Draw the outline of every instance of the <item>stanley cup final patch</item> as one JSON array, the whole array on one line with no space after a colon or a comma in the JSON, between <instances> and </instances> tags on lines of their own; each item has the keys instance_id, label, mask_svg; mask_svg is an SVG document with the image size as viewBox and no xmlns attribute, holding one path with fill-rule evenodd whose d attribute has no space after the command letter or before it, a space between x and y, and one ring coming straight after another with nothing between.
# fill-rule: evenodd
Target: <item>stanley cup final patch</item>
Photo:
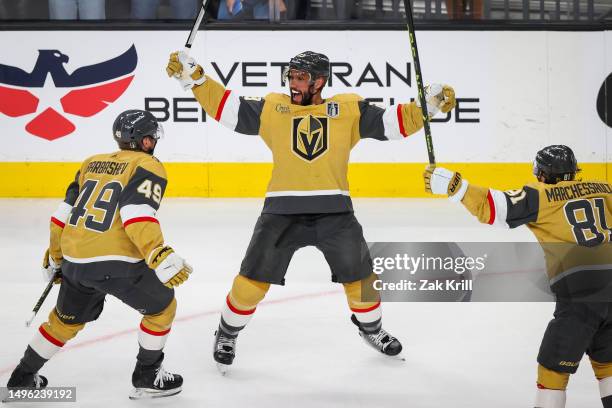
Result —
<instances>
[{"instance_id":1,"label":"stanley cup final patch","mask_svg":"<svg viewBox=\"0 0 612 408\"><path fill-rule=\"evenodd\" d=\"M299 117L293 118L292 129L292 148L293 152L306 161L314 161L322 155L328 150L328 118L309 115L305 117Z\"/></svg>"},{"instance_id":2,"label":"stanley cup final patch","mask_svg":"<svg viewBox=\"0 0 612 408\"><path fill-rule=\"evenodd\" d=\"M339 105L337 102L331 101L332 102L327 102L326 110L327 114L328 117L332 118L336 118L339 114Z\"/></svg>"}]
</instances>

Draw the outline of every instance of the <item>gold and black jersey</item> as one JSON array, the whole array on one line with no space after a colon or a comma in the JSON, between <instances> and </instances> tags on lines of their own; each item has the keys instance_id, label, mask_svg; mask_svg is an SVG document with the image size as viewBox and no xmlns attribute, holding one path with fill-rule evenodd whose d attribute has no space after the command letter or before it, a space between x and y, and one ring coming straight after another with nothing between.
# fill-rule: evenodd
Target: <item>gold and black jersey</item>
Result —
<instances>
[{"instance_id":1,"label":"gold and black jersey","mask_svg":"<svg viewBox=\"0 0 612 408\"><path fill-rule=\"evenodd\" d=\"M289 95L271 93L264 98L240 97L208 77L202 85L193 88L193 94L209 115L224 125L237 132L250 135L259 135L271 150L273 157L273 173L267 189L263 212L279 214L352 212L347 176L350 151L364 137L382 140L402 139L423 127L421 111L414 103L396 105L385 109L372 104L354 94L337 95L327 99L322 104L305 106L292 104Z\"/></svg>"},{"instance_id":2,"label":"gold and black jersey","mask_svg":"<svg viewBox=\"0 0 612 408\"><path fill-rule=\"evenodd\" d=\"M612 284L612 187L609 183L601 181L563 181L556 184L535 183L527 185L520 189L503 192L470 184L462 201L469 211L484 223L510 228L526 225L535 235L542 247L546 256L547 272L552 284L566 289L571 287L573 292L586 292ZM562 279L569 278L573 280L571 284ZM588 272L577 277L576 272Z\"/></svg>"},{"instance_id":3,"label":"gold and black jersey","mask_svg":"<svg viewBox=\"0 0 612 408\"><path fill-rule=\"evenodd\" d=\"M152 249L163 244L163 236L156 216L167 185L166 175L163 165L154 157L146 153L133 151L119 151L114 153L94 155L83 162L73 182L68 187L65 198L51 218L51 255L56 259L65 259L74 263L87 263L113 260L135 263L147 258Z\"/></svg>"},{"instance_id":4,"label":"gold and black jersey","mask_svg":"<svg viewBox=\"0 0 612 408\"><path fill-rule=\"evenodd\" d=\"M605 242L609 242L612 231L612 188L609 183L598 181L563 181L556 184L534 183L517 190L501 191L470 185L462 201L471 213L478 217L481 222L513 228L525 224L536 236L539 242L553 242L576 243L582 246L595 246Z\"/></svg>"}]
</instances>

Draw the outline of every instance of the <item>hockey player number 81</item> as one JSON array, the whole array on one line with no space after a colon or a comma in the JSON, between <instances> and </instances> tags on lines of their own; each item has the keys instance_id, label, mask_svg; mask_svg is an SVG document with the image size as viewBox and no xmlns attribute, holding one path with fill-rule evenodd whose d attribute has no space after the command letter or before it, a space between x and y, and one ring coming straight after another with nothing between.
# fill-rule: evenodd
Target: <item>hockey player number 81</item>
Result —
<instances>
[{"instance_id":1,"label":"hockey player number 81","mask_svg":"<svg viewBox=\"0 0 612 408\"><path fill-rule=\"evenodd\" d=\"M606 211L604 198L596 198L592 200L583 199L567 202L564 207L566 218L568 222L572 227L574 236L577 243L582 246L591 247L596 246L606 241L610 242L610 237L612 234L612 229L608 225L605 217ZM595 208L597 212L600 223L599 227L596 222L596 217Z\"/></svg>"},{"instance_id":2,"label":"hockey player number 81","mask_svg":"<svg viewBox=\"0 0 612 408\"><path fill-rule=\"evenodd\" d=\"M73 226L76 226L81 218L85 216L85 228L98 232L105 232L111 227L117 207L122 186L118 181L112 181L103 186L94 203L91 210L87 208L90 199L98 184L98 180L88 179L84 183L76 204L73 208L68 223ZM95 209L103 212L102 221L96 220L96 215L91 214L87 215L87 212Z\"/></svg>"}]
</instances>

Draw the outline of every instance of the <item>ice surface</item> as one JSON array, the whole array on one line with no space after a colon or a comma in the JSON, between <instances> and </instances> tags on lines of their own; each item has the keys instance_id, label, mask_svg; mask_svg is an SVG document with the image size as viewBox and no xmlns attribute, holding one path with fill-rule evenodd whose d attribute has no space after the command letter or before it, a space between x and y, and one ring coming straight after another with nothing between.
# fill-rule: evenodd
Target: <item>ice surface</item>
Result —
<instances>
[{"instance_id":1,"label":"ice surface","mask_svg":"<svg viewBox=\"0 0 612 408\"><path fill-rule=\"evenodd\" d=\"M532 406L536 377L536 358L540 340L554 307L552 303L391 303L384 304L384 327L403 342L405 363L378 354L363 344L350 320L342 288L330 282L328 268L321 253L310 247L297 252L290 266L285 287L273 287L246 330L240 335L234 367L226 377L219 376L212 358L212 341L223 300L239 267L263 201L256 199L166 199L159 214L166 241L196 268L192 278L177 290L178 314L166 347L165 368L185 376L184 390L179 396L153 401L129 401L130 380L137 350L136 330L140 315L110 296L99 320L90 324L41 370L53 386L77 386L77 407L134 407L138 406L311 408L318 407L511 408ZM0 319L2 326L0 357L0 384L4 384L36 329L52 308L57 291L56 287L29 330L23 324L44 286L41 280L40 262L48 241L48 221L59 200L0 199ZM534 241L525 228L509 231L478 224L464 208L442 200L389 199L357 199L354 206L368 241ZM570 381L567 407L600 407L597 384L587 358ZM57 407L76 404L53 404Z\"/></svg>"}]
</instances>

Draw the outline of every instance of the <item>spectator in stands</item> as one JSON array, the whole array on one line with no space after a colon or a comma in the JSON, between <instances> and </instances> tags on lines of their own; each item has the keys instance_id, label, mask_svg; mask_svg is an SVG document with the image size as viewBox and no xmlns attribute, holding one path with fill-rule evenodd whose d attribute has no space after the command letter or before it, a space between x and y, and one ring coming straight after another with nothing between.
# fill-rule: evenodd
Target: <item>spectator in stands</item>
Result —
<instances>
[{"instance_id":1,"label":"spectator in stands","mask_svg":"<svg viewBox=\"0 0 612 408\"><path fill-rule=\"evenodd\" d=\"M160 0L131 0L131 18L136 19L157 19L157 10L160 4ZM178 19L193 19L196 15L199 3L198 0L170 0L170 4L173 18Z\"/></svg>"},{"instance_id":2,"label":"spectator in stands","mask_svg":"<svg viewBox=\"0 0 612 408\"><path fill-rule=\"evenodd\" d=\"M101 20L106 18L105 7L105 0L49 0L49 17L53 20L74 20L78 19L87 20Z\"/></svg>"},{"instance_id":3,"label":"spectator in stands","mask_svg":"<svg viewBox=\"0 0 612 408\"><path fill-rule=\"evenodd\" d=\"M217 18L220 20L239 19L260 19L265 20L269 19L269 0L221 0L219 6ZM285 13L287 8L283 0L276 0L276 6L280 13Z\"/></svg>"},{"instance_id":4,"label":"spectator in stands","mask_svg":"<svg viewBox=\"0 0 612 408\"><path fill-rule=\"evenodd\" d=\"M27 5L23 1L5 0L0 0L0 20L19 20L23 19L30 18Z\"/></svg>"},{"instance_id":5,"label":"spectator in stands","mask_svg":"<svg viewBox=\"0 0 612 408\"><path fill-rule=\"evenodd\" d=\"M309 15L308 10L310 6L310 0L291 0L286 3L287 8L286 17L287 20L302 19L306 19Z\"/></svg>"},{"instance_id":6,"label":"spectator in stands","mask_svg":"<svg viewBox=\"0 0 612 408\"><path fill-rule=\"evenodd\" d=\"M446 0L446 4L447 12L449 19L482 19L482 0Z\"/></svg>"}]
</instances>

